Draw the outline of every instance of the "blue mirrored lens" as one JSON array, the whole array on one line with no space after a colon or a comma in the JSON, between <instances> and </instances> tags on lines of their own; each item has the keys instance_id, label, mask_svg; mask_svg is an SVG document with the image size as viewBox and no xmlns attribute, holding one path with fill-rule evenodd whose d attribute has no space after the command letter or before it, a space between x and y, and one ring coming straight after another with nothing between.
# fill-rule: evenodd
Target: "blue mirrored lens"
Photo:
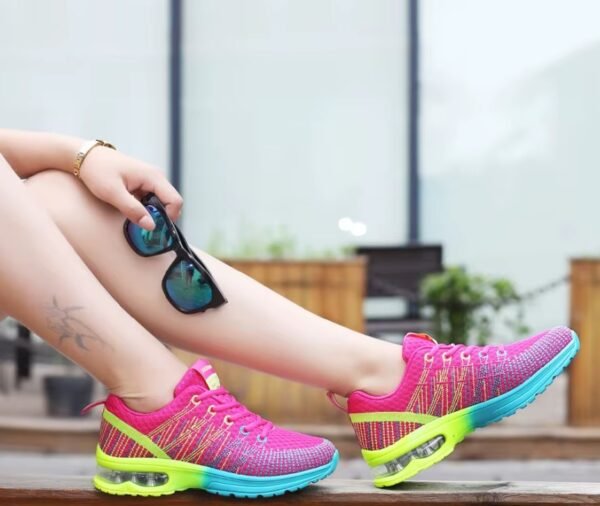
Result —
<instances>
[{"instance_id":1,"label":"blue mirrored lens","mask_svg":"<svg viewBox=\"0 0 600 506\"><path fill-rule=\"evenodd\" d=\"M166 274L165 287L172 301L185 311L192 311L201 309L212 301L213 293L211 286L205 282L203 274L191 263L185 260L182 260L172 266Z\"/></svg>"},{"instance_id":2,"label":"blue mirrored lens","mask_svg":"<svg viewBox=\"0 0 600 506\"><path fill-rule=\"evenodd\" d=\"M147 255L156 254L170 248L173 242L173 238L170 232L164 217L155 207L150 205L145 207L148 210L156 225L155 230L148 231L131 222L128 223L127 230L130 239L139 252Z\"/></svg>"}]
</instances>

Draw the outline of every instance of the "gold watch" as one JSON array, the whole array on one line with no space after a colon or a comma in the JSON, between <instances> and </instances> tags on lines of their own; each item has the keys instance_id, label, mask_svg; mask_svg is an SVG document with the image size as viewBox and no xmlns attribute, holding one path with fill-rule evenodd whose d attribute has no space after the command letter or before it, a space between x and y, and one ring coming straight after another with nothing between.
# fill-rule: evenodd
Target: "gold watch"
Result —
<instances>
[{"instance_id":1,"label":"gold watch","mask_svg":"<svg viewBox=\"0 0 600 506\"><path fill-rule=\"evenodd\" d=\"M102 140L97 139L86 142L82 145L77 154L74 162L73 169L73 175L80 179L81 167L85 159L90 152L95 148L99 146L106 147L111 149L116 150L116 147L110 143Z\"/></svg>"}]
</instances>

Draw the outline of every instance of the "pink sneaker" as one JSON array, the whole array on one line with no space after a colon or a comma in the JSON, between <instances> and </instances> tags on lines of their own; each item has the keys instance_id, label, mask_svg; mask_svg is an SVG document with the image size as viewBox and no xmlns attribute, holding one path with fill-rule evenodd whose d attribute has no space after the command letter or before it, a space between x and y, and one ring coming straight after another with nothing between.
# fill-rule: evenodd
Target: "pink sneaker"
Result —
<instances>
[{"instance_id":1,"label":"pink sneaker","mask_svg":"<svg viewBox=\"0 0 600 506\"><path fill-rule=\"evenodd\" d=\"M129 409L120 398L111 395L106 399L96 456L99 470L93 481L96 488L109 494L155 496L169 494L188 489L203 489L212 493L242 497L273 496L300 489L333 473L338 460L338 453L332 443L326 440L282 429L252 413L219 384L218 378L209 362L200 359L186 373L175 389L173 402L152 413L140 413Z\"/></svg>"},{"instance_id":2,"label":"pink sneaker","mask_svg":"<svg viewBox=\"0 0 600 506\"><path fill-rule=\"evenodd\" d=\"M571 361L579 349L579 340L574 332L564 327L557 327L508 346L487 346L483 347L437 344L433 338L423 334L407 334L403 344L403 358L406 363L405 375L395 391L383 396L373 396L361 391L352 392L348 400L348 413L361 446L364 459L372 467L384 466L383 473L375 477L375 485L381 487L389 486L402 482L445 458L472 431L513 414L533 401Z\"/></svg>"}]
</instances>

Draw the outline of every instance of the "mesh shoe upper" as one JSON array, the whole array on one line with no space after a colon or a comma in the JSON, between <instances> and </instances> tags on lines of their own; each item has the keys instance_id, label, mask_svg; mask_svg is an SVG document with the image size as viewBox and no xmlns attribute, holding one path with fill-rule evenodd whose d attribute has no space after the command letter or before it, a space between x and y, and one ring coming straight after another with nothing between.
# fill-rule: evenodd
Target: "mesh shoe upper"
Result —
<instances>
[{"instance_id":1,"label":"mesh shoe upper","mask_svg":"<svg viewBox=\"0 0 600 506\"><path fill-rule=\"evenodd\" d=\"M171 458L239 474L255 476L273 476L299 472L328 464L334 456L335 448L330 442L324 439L282 429L252 413L235 400L233 396L219 385L211 365L201 360L189 369L176 388L173 401L165 407L151 413L139 413L128 408L122 400L115 396L108 396L104 408L134 429L147 437ZM99 443L102 450L112 456L121 457L150 457L154 455L108 421L103 419Z\"/></svg>"},{"instance_id":2,"label":"mesh shoe upper","mask_svg":"<svg viewBox=\"0 0 600 506\"><path fill-rule=\"evenodd\" d=\"M557 327L508 346L487 346L483 347L454 345L439 345L429 336L418 334L407 334L403 344L403 355L406 365L404 377L395 391L383 396L374 396L358 391L351 394L348 400L348 410L349 414L402 412L415 413L439 417L488 400L506 393L524 382L548 363L572 341L572 333L567 327ZM362 420L352 422L362 448L370 450L384 448L422 425L414 421Z\"/></svg>"}]
</instances>

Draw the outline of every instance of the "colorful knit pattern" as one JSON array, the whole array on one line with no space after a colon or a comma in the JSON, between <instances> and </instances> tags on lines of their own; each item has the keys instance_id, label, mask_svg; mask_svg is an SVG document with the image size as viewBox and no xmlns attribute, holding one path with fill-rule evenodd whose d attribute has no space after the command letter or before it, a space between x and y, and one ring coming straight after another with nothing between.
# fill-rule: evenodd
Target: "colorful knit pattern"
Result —
<instances>
[{"instance_id":1,"label":"colorful knit pattern","mask_svg":"<svg viewBox=\"0 0 600 506\"><path fill-rule=\"evenodd\" d=\"M109 455L119 457L127 457L134 458L139 457L143 458L152 457L152 454L146 449L138 444L132 439L114 427L104 419L102 419L100 428L99 439L99 445L104 452Z\"/></svg>"},{"instance_id":2,"label":"colorful knit pattern","mask_svg":"<svg viewBox=\"0 0 600 506\"><path fill-rule=\"evenodd\" d=\"M428 421L485 402L502 395L522 384L559 354L572 340L572 331L564 327L557 327L511 345L485 346L444 345L438 344L429 336L422 334L407 334L403 344L403 357L406 363L404 378L394 392L384 396L374 396L358 391L351 394L348 400L348 410L361 447L367 450L377 450L393 444ZM376 419L383 416L386 422L369 422L369 417Z\"/></svg>"},{"instance_id":3,"label":"colorful knit pattern","mask_svg":"<svg viewBox=\"0 0 600 506\"><path fill-rule=\"evenodd\" d=\"M150 440L149 448L154 445L170 459L206 466L223 471L250 476L278 476L320 467L330 463L335 453L335 447L327 440L282 429L250 412L216 381L214 371L205 361L198 361L186 374L176 388L174 400L162 409L148 414L133 412L119 397L109 396L105 404L106 411L100 435L100 448L109 456L127 457L152 456L148 451L111 424L112 416L117 418L114 425L125 424L127 432L139 435L138 440Z\"/></svg>"},{"instance_id":4,"label":"colorful knit pattern","mask_svg":"<svg viewBox=\"0 0 600 506\"><path fill-rule=\"evenodd\" d=\"M384 448L393 444L401 438L421 426L421 424L412 422L401 422L397 421L383 422L356 422L352 424L361 447L370 450L376 450Z\"/></svg>"}]
</instances>

